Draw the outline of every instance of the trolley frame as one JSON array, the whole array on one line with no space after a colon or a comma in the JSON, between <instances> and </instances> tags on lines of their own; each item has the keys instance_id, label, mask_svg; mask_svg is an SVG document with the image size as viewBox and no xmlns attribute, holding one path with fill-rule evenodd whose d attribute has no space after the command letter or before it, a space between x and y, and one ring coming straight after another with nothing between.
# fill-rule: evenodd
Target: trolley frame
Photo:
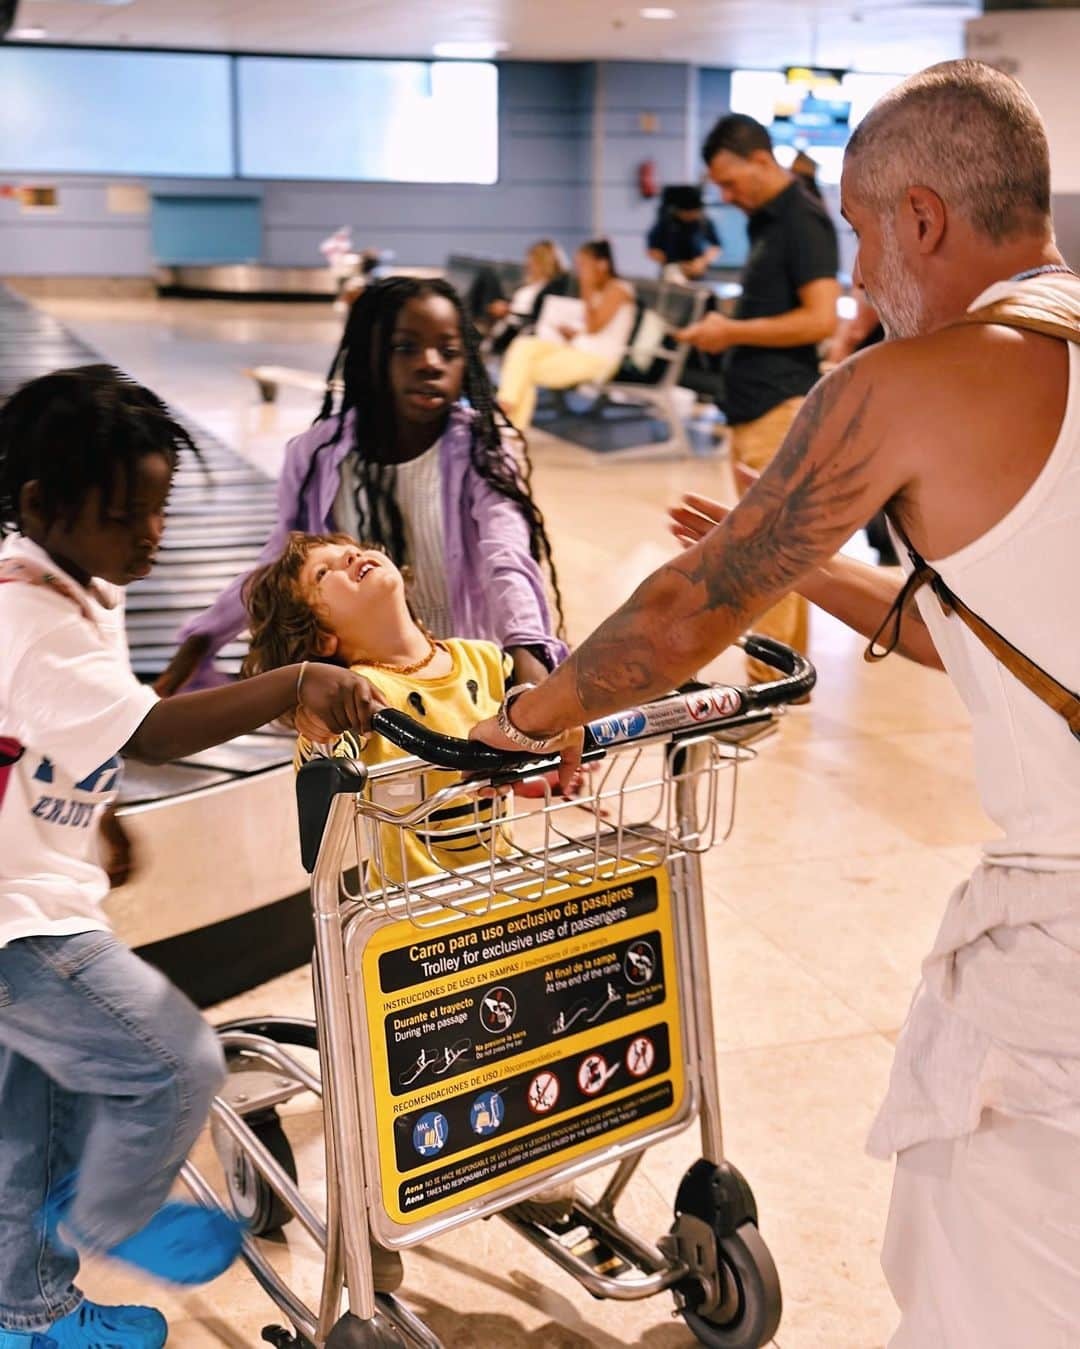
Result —
<instances>
[{"instance_id":1,"label":"trolley frame","mask_svg":"<svg viewBox=\"0 0 1080 1349\"><path fill-rule=\"evenodd\" d=\"M695 1313L718 1315L736 1308L738 1295L717 1258L699 1259L705 1234L719 1234L717 1214L732 1231L758 1217L748 1186L724 1158L708 963L692 958L707 949L700 856L715 840L718 829L717 777L721 759L731 772L731 805L724 836L733 822L738 768L750 741L773 729L779 707L807 693L815 680L810 664L776 642L748 637L747 647L785 671L786 678L748 690L694 685L676 695L685 703L679 719L673 696L636 717L594 722L585 755L612 762L624 752L654 750L663 758L662 782L670 791L665 829L596 825L597 838L618 839L616 852L593 849L594 882L623 878L626 864L640 873L662 865L668 873L683 1042L684 1102L676 1117L627 1140L598 1145L576 1161L520 1179L396 1233L380 1222L371 1083L365 1080L363 993L354 977L375 908L389 921L407 918L420 927L448 910L440 880L388 883L376 894L366 892L363 855L359 855L359 892L343 886L343 863L358 838L358 819L374 821L374 846L392 823L413 826L433 810L431 801L399 811L372 802L376 783L430 771L430 762L487 770L488 775L452 792L476 796L551 768L424 733L395 714L379 713L383 730L401 745L424 744L425 760L410 756L367 771L350 761L320 760L298 783L302 849L313 880L315 1022L269 1017L219 1027L223 1047L238 1068L213 1106L214 1133L326 1253L319 1306L312 1309L276 1273L253 1235L245 1236L244 1257L257 1280L294 1327L297 1338L268 1329L264 1336L281 1345L341 1346L410 1344L435 1349L441 1344L397 1298L374 1293L371 1238L391 1247L410 1246L467 1221L497 1213L596 1296L631 1301L671 1289L681 1310L688 1279L693 1281ZM707 1200L684 1196L693 1167L676 1199L677 1225L658 1245L643 1240L620 1223L614 1209L649 1146L688 1127L698 1116ZM614 1163L615 1169L598 1201L577 1195L573 1211L637 1269L635 1276L616 1279L589 1269L548 1231L512 1212L513 1206L536 1192ZM304 1198L290 1170L254 1132L251 1123L302 1091L323 1100L327 1207L321 1216ZM464 899L449 899L452 916L476 915L483 865L469 867ZM581 872L585 866L571 844L558 846L578 858L552 867L549 847L539 857L541 892L552 875ZM204 1177L188 1164L183 1177L200 1203L221 1203ZM497 852L493 828L488 881L514 870ZM322 1071L313 1073L289 1047L317 1048ZM541 815L581 808L554 802L547 787ZM706 821L699 812L702 786L706 791ZM529 867L536 871L538 857L525 849ZM342 1294L348 1287L349 1311L342 1316ZM602 783L589 799L603 799Z\"/></svg>"}]
</instances>

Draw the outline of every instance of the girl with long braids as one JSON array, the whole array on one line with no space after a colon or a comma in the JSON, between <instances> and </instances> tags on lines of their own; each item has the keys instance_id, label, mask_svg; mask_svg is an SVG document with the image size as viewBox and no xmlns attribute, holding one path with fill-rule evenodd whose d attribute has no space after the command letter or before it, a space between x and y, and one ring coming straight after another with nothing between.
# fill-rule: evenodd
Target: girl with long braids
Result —
<instances>
[{"instance_id":1,"label":"girl with long braids","mask_svg":"<svg viewBox=\"0 0 1080 1349\"><path fill-rule=\"evenodd\" d=\"M313 426L289 443L279 484L277 523L255 566L263 566L279 555L291 530L319 534L342 532L382 546L396 563L412 569L412 610L433 636L489 639L512 656L515 682L535 682L565 656L560 595L543 518L529 490L531 468L524 440L500 410L478 350L478 339L453 288L443 281L396 277L373 284L354 302L330 375L342 378L345 390L337 410L329 391ZM178 651L156 685L159 694L173 693L206 667L216 652L248 625L242 593L250 573L236 578L208 610L184 627ZM558 628L554 629L548 602L548 584L556 605Z\"/></svg>"}]
</instances>

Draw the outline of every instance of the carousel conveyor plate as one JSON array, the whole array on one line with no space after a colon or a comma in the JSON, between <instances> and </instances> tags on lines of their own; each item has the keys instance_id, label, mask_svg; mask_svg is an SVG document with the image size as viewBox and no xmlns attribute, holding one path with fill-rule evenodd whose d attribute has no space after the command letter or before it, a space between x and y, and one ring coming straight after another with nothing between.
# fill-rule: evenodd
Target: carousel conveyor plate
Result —
<instances>
[{"instance_id":1,"label":"carousel conveyor plate","mask_svg":"<svg viewBox=\"0 0 1080 1349\"><path fill-rule=\"evenodd\" d=\"M183 761L172 763L151 765L127 759L118 801L121 808L158 803L231 780L231 775L225 771L202 768Z\"/></svg>"},{"instance_id":2,"label":"carousel conveyor plate","mask_svg":"<svg viewBox=\"0 0 1080 1349\"><path fill-rule=\"evenodd\" d=\"M168 641L162 645L145 647L131 657L132 668L139 679L152 680L162 673L175 653L176 647L175 641ZM216 658L216 666L219 671L228 675L237 675L247 650L246 644L231 644L221 649Z\"/></svg>"},{"instance_id":3,"label":"carousel conveyor plate","mask_svg":"<svg viewBox=\"0 0 1080 1349\"><path fill-rule=\"evenodd\" d=\"M300 861L295 802L295 774L290 764L246 775L170 763L168 778L182 794L167 793L123 807L118 813L132 841L135 863L132 880L109 895L105 907L120 937L134 947L143 948L209 929L306 892L308 883ZM232 957L227 942L217 954L226 966ZM273 942L274 933L265 932L267 946ZM227 969L221 977L227 986Z\"/></svg>"}]
</instances>

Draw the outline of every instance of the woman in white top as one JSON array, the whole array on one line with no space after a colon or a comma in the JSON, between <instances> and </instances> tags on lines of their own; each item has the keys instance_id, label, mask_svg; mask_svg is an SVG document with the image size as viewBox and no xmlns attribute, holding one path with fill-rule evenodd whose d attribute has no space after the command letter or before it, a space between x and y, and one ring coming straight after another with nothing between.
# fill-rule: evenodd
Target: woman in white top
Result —
<instances>
[{"instance_id":1,"label":"woman in white top","mask_svg":"<svg viewBox=\"0 0 1080 1349\"><path fill-rule=\"evenodd\" d=\"M518 335L535 329L542 306L549 295L566 295L569 283L569 263L561 247L552 239L541 239L531 246L526 256L523 284L516 289L509 301L500 298L488 304L488 316L494 322L484 345L491 355L502 356Z\"/></svg>"},{"instance_id":2,"label":"woman in white top","mask_svg":"<svg viewBox=\"0 0 1080 1349\"><path fill-rule=\"evenodd\" d=\"M616 369L627 346L634 325L635 299L632 287L617 274L610 245L607 240L593 240L581 246L574 259L583 303L583 325L560 327L560 341L538 336L519 337L512 343L504 359L498 395L500 404L513 423L523 429L532 423L538 387L568 388L585 382L606 380Z\"/></svg>"}]
</instances>

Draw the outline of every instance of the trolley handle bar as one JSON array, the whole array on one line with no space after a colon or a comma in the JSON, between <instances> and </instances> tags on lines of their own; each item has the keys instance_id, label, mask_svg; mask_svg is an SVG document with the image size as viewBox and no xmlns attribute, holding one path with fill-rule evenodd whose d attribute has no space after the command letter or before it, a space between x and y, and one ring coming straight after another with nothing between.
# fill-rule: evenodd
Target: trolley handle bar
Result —
<instances>
[{"instance_id":1,"label":"trolley handle bar","mask_svg":"<svg viewBox=\"0 0 1080 1349\"><path fill-rule=\"evenodd\" d=\"M774 681L743 687L695 684L641 707L595 720L585 727L584 758L599 758L609 746L658 734L701 733L716 729L752 711L771 708L802 698L812 690L817 676L807 659L784 644L768 637L749 635L742 641L747 654L779 670L782 676ZM434 732L396 709L380 709L373 718L372 729L398 747L433 766L476 774L503 774L516 771L528 764L550 764L554 757L500 751L473 740L460 739Z\"/></svg>"},{"instance_id":2,"label":"trolley handle bar","mask_svg":"<svg viewBox=\"0 0 1080 1349\"><path fill-rule=\"evenodd\" d=\"M782 672L777 680L745 687L694 684L640 708L596 720L586 727L584 759L601 758L609 746L659 735L704 734L740 720L745 714L776 707L806 696L813 689L817 675L808 660L786 645L765 636L749 635L741 642L748 654ZM550 766L556 760L500 751L475 741L454 738L431 731L397 709L380 709L373 718L372 729L406 752L434 766L463 772L496 776L519 773L525 765ZM296 781L302 862L308 874L314 871L334 796L362 791L368 778L365 766L359 761L317 756L302 766Z\"/></svg>"}]
</instances>

